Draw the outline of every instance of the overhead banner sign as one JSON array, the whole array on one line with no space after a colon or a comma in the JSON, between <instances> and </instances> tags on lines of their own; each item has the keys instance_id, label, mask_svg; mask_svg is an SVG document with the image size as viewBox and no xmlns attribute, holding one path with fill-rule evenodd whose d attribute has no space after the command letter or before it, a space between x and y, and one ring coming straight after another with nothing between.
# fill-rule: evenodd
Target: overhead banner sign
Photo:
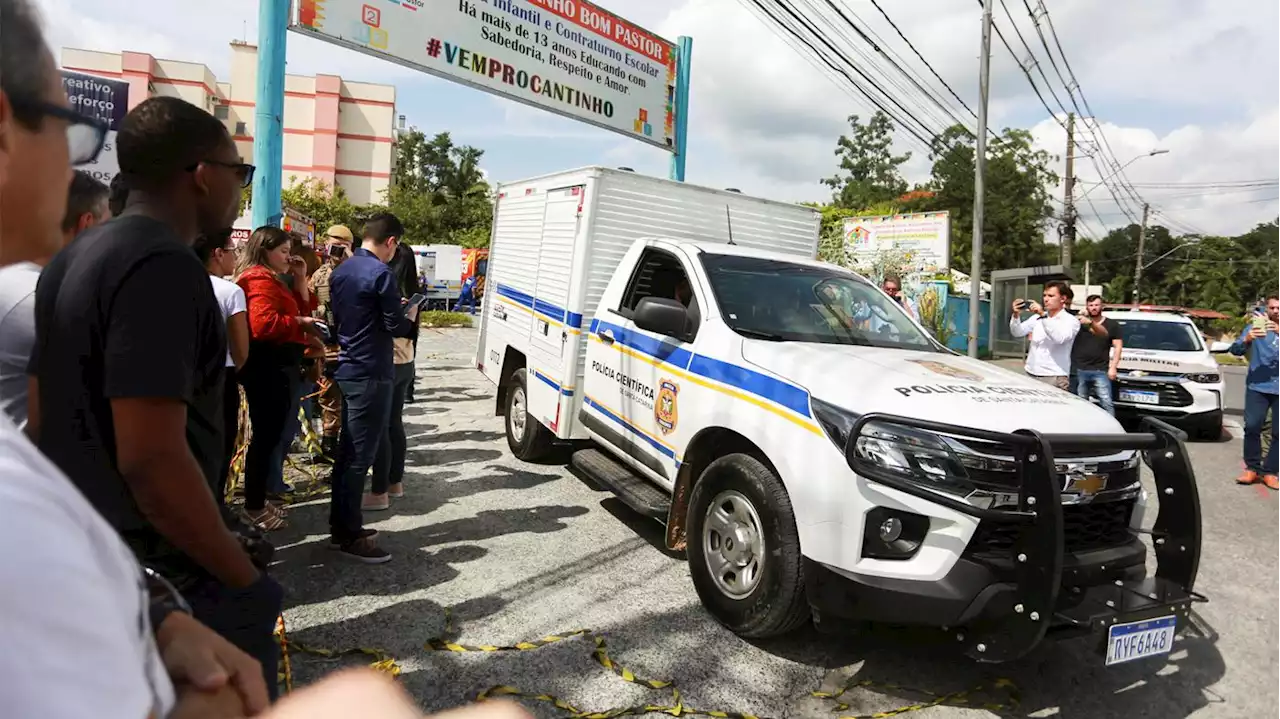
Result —
<instances>
[{"instance_id":1,"label":"overhead banner sign","mask_svg":"<svg viewBox=\"0 0 1280 719\"><path fill-rule=\"evenodd\" d=\"M911 213L896 215L846 218L843 223L844 244L846 255L859 265L871 264L877 255L887 251L901 252L913 271L923 273L949 272L950 217L948 212Z\"/></svg>"},{"instance_id":2,"label":"overhead banner sign","mask_svg":"<svg viewBox=\"0 0 1280 719\"><path fill-rule=\"evenodd\" d=\"M108 185L119 172L116 148L116 138L119 127L128 110L129 82L104 78L65 70L61 72L63 86L71 106L76 111L108 123L109 129L102 151L94 162L78 167Z\"/></svg>"},{"instance_id":3,"label":"overhead banner sign","mask_svg":"<svg viewBox=\"0 0 1280 719\"><path fill-rule=\"evenodd\" d=\"M676 64L674 44L590 3L577 0L295 0L290 29L619 133L674 151Z\"/></svg>"}]
</instances>

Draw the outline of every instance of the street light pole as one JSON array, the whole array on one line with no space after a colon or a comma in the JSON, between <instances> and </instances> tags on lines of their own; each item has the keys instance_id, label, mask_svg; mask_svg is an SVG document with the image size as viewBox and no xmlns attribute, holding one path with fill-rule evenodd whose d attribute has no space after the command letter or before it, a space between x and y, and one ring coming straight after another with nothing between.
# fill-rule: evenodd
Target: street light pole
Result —
<instances>
[{"instance_id":1,"label":"street light pole","mask_svg":"<svg viewBox=\"0 0 1280 719\"><path fill-rule=\"evenodd\" d=\"M1080 199L1082 199L1095 189L1121 173L1129 166L1140 159L1169 153L1168 149L1156 149L1137 156L1131 159L1112 173L1095 184L1081 195Z\"/></svg>"},{"instance_id":2,"label":"street light pole","mask_svg":"<svg viewBox=\"0 0 1280 719\"><path fill-rule=\"evenodd\" d=\"M977 359L979 352L980 308L984 214L984 193L987 116L989 92L990 57L993 0L984 0L981 27L980 80L980 92L976 134L974 199L969 306L968 338L967 355ZM991 321L994 322L996 309L993 304L991 308Z\"/></svg>"},{"instance_id":3,"label":"street light pole","mask_svg":"<svg viewBox=\"0 0 1280 719\"><path fill-rule=\"evenodd\" d=\"M1149 214L1149 204L1143 204L1143 215L1138 238L1137 257L1135 267L1134 281L1132 294L1133 298L1133 303L1135 306L1139 304L1139 290L1142 273L1144 267L1143 262L1145 235Z\"/></svg>"}]
</instances>

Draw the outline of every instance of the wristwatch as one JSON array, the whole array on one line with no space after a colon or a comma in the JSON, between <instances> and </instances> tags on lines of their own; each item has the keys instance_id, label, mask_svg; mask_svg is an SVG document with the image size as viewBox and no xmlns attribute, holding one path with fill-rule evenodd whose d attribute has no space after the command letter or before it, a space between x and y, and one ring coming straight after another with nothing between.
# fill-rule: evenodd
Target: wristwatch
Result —
<instances>
[{"instance_id":1,"label":"wristwatch","mask_svg":"<svg viewBox=\"0 0 1280 719\"><path fill-rule=\"evenodd\" d=\"M192 613L191 607L172 584L161 575L148 567L143 567L144 572L151 597L151 601L148 608L151 627L153 633L157 631L165 619L173 612Z\"/></svg>"}]
</instances>

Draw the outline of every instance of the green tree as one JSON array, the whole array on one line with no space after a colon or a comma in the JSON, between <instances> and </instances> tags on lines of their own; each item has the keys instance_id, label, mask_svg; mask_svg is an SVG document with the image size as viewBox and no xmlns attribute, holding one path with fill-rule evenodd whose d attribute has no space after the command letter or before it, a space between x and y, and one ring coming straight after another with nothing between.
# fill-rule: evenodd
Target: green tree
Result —
<instances>
[{"instance_id":1,"label":"green tree","mask_svg":"<svg viewBox=\"0 0 1280 719\"><path fill-rule=\"evenodd\" d=\"M387 195L387 205L403 222L411 242L424 244L439 243L479 247L488 246L492 212L489 186L478 166L484 151L470 146L455 146L449 133L442 132L429 139L422 131L412 128L397 139L395 165Z\"/></svg>"},{"instance_id":2,"label":"green tree","mask_svg":"<svg viewBox=\"0 0 1280 719\"><path fill-rule=\"evenodd\" d=\"M381 208L377 206L360 207L351 203L341 186L331 186L321 180L311 177L300 179L291 175L287 188L281 191L282 205L315 220L318 234L334 224L342 224L347 226L355 233L359 234L362 218Z\"/></svg>"},{"instance_id":3,"label":"green tree","mask_svg":"<svg viewBox=\"0 0 1280 719\"><path fill-rule=\"evenodd\" d=\"M888 116L878 110L866 124L862 124L858 115L849 115L850 133L839 137L834 154L839 158L840 173L821 182L833 190L833 205L844 209L861 210L875 204L894 200L907 191L907 184L898 170L910 157L910 153L895 156L892 151L894 125Z\"/></svg>"},{"instance_id":4,"label":"green tree","mask_svg":"<svg viewBox=\"0 0 1280 719\"><path fill-rule=\"evenodd\" d=\"M982 257L984 271L1049 263L1056 254L1056 248L1047 244L1042 236L1052 215L1049 190L1059 179L1049 167L1054 158L1045 151L1033 149L1030 132L1007 128L988 144L985 184L984 236ZM949 128L933 140L930 157L933 161L931 181L904 209L916 211L949 211L951 218L951 266L965 272L970 266L973 222L975 138L964 128L958 125Z\"/></svg>"}]
</instances>

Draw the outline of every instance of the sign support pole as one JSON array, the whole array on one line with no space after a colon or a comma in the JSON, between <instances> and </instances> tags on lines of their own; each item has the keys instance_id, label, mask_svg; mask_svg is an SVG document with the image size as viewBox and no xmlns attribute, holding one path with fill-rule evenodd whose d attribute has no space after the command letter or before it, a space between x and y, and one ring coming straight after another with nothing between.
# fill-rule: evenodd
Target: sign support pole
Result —
<instances>
[{"instance_id":1,"label":"sign support pole","mask_svg":"<svg viewBox=\"0 0 1280 719\"><path fill-rule=\"evenodd\" d=\"M687 146L687 133L689 90L692 44L692 37L680 36L677 41L677 65L675 99L676 114L675 121L675 141L676 151L672 154L670 166L670 179L683 182L685 178L685 166Z\"/></svg>"},{"instance_id":2,"label":"sign support pole","mask_svg":"<svg viewBox=\"0 0 1280 719\"><path fill-rule=\"evenodd\" d=\"M259 25L257 63L257 87L255 101L254 143L253 160L256 167L252 189L251 217L254 229L266 225L279 226L282 218L281 205L283 142L282 116L284 102L285 52L291 0L259 0Z\"/></svg>"}]
</instances>

